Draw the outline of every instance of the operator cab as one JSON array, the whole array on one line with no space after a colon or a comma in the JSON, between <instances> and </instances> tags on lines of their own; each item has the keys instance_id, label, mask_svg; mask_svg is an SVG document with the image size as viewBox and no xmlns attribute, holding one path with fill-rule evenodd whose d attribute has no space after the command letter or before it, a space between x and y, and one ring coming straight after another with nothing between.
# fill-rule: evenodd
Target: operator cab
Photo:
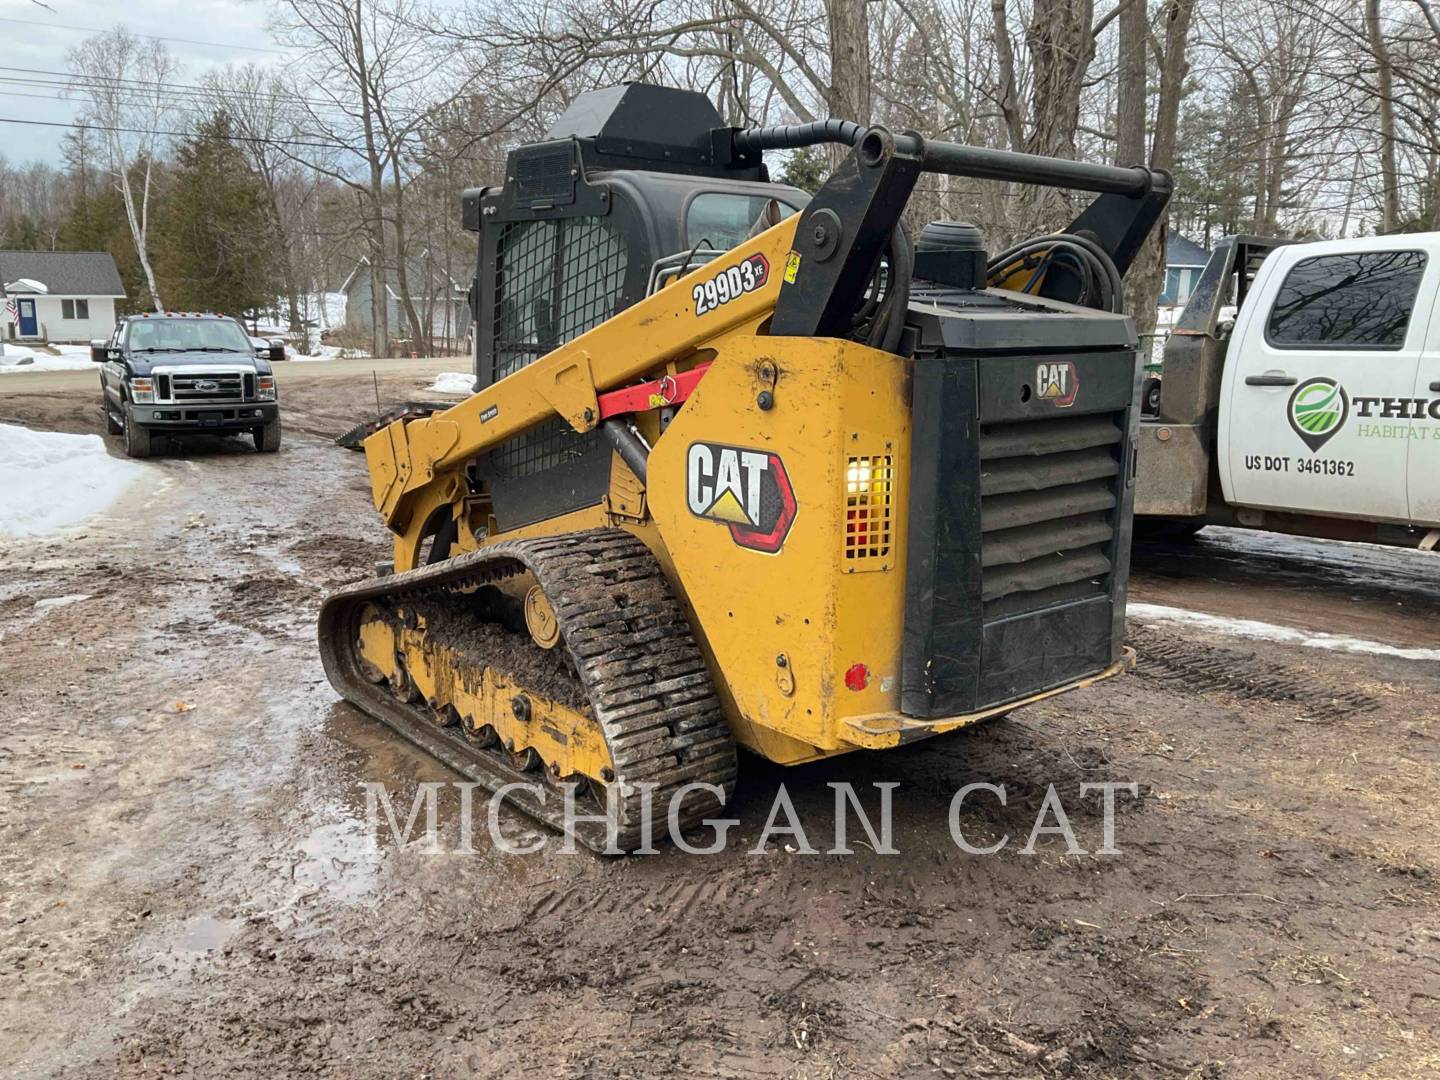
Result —
<instances>
[{"instance_id":1,"label":"operator cab","mask_svg":"<svg viewBox=\"0 0 1440 1080\"><path fill-rule=\"evenodd\" d=\"M703 93L634 83L581 94L538 143L520 147L508 154L505 185L465 191L463 198L463 227L479 234L478 266L470 297L475 323L475 390L485 389L616 315L675 278L734 247L752 233L801 210L811 198L803 189L770 182L760 152L735 153L718 111ZM499 526L509 528L593 503L609 484L611 445L596 431L579 434L557 417L491 449L478 463L478 476L495 495Z\"/></svg>"},{"instance_id":2,"label":"operator cab","mask_svg":"<svg viewBox=\"0 0 1440 1080\"><path fill-rule=\"evenodd\" d=\"M717 133L727 130L709 98L696 92L632 83L581 95L538 142L509 153L504 186L468 190L464 196L464 227L479 234L478 266L471 301L477 329L475 362L478 390L494 383L626 309L657 288L743 241L761 221L764 228L804 208L811 196L799 188L770 182L760 153L738 154Z\"/></svg>"}]
</instances>

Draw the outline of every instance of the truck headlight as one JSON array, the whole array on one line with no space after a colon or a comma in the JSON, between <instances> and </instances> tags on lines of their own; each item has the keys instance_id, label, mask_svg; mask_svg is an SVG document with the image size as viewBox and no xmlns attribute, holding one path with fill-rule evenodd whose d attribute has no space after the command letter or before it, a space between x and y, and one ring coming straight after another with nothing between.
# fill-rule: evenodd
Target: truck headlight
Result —
<instances>
[{"instance_id":1,"label":"truck headlight","mask_svg":"<svg viewBox=\"0 0 1440 1080\"><path fill-rule=\"evenodd\" d=\"M261 400L276 400L277 395L275 380L273 376L262 376L257 377L257 397Z\"/></svg>"},{"instance_id":2,"label":"truck headlight","mask_svg":"<svg viewBox=\"0 0 1440 1080\"><path fill-rule=\"evenodd\" d=\"M130 381L131 400L136 404L154 403L153 381L149 378L135 378Z\"/></svg>"}]
</instances>

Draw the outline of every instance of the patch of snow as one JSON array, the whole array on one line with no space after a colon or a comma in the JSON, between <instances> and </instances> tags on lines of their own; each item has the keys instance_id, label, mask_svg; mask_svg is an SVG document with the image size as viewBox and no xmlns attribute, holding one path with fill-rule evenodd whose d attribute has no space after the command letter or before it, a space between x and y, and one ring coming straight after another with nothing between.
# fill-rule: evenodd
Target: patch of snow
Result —
<instances>
[{"instance_id":1,"label":"patch of snow","mask_svg":"<svg viewBox=\"0 0 1440 1080\"><path fill-rule=\"evenodd\" d=\"M1253 620L1223 617L1169 606L1130 602L1126 605L1127 614L1142 622L1149 621L1189 623L1219 633L1341 652L1389 656L1412 660L1440 661L1440 649L1410 648L1361 639L1318 632L1314 633Z\"/></svg>"},{"instance_id":2,"label":"patch of snow","mask_svg":"<svg viewBox=\"0 0 1440 1080\"><path fill-rule=\"evenodd\" d=\"M6 343L0 359L0 373L80 370L93 367L88 346L59 345L53 347L61 354L57 356L25 346Z\"/></svg>"},{"instance_id":3,"label":"patch of snow","mask_svg":"<svg viewBox=\"0 0 1440 1080\"><path fill-rule=\"evenodd\" d=\"M309 295L308 302L311 310L315 312L321 328L332 329L344 325L347 305L347 295L342 292L324 292Z\"/></svg>"},{"instance_id":4,"label":"patch of snow","mask_svg":"<svg viewBox=\"0 0 1440 1080\"><path fill-rule=\"evenodd\" d=\"M471 373L451 372L440 373L428 390L437 393L470 395L473 391L475 376Z\"/></svg>"},{"instance_id":5,"label":"patch of snow","mask_svg":"<svg viewBox=\"0 0 1440 1080\"><path fill-rule=\"evenodd\" d=\"M90 594L68 594L62 596L46 598L36 601L33 606L36 611L43 612L73 604L90 598Z\"/></svg>"},{"instance_id":6,"label":"patch of snow","mask_svg":"<svg viewBox=\"0 0 1440 1080\"><path fill-rule=\"evenodd\" d=\"M107 508L144 470L136 463L110 457L100 436L39 432L15 425L0 424L0 474L9 478L0 488L0 537L11 538L39 536L73 525Z\"/></svg>"},{"instance_id":7,"label":"patch of snow","mask_svg":"<svg viewBox=\"0 0 1440 1080\"><path fill-rule=\"evenodd\" d=\"M287 360L294 362L315 362L346 358L355 358L367 356L363 351L330 345L318 345L315 352L310 354L303 354L287 350Z\"/></svg>"}]
</instances>

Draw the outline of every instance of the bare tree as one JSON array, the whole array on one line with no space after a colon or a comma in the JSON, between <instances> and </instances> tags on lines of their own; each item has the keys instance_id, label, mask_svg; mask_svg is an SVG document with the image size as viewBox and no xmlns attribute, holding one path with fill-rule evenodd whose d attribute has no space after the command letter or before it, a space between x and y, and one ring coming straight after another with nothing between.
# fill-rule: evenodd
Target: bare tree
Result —
<instances>
[{"instance_id":1,"label":"bare tree","mask_svg":"<svg viewBox=\"0 0 1440 1080\"><path fill-rule=\"evenodd\" d=\"M1147 9L1144 0L1121 0L1118 9L1119 60L1116 82L1117 115L1114 162L1122 167L1141 163L1145 158L1145 148L1147 101L1147 59L1149 40Z\"/></svg>"},{"instance_id":2,"label":"bare tree","mask_svg":"<svg viewBox=\"0 0 1440 1080\"><path fill-rule=\"evenodd\" d=\"M1159 70L1158 89L1149 158L1150 168L1173 170L1176 163L1178 121L1189 69L1188 50L1195 0L1166 0L1160 11L1164 31L1155 46ZM1169 220L1168 215L1142 248L1126 281L1127 305L1142 336L1152 333L1157 320L1157 306L1165 283L1167 239ZM1126 34L1123 21L1120 34Z\"/></svg>"},{"instance_id":3,"label":"bare tree","mask_svg":"<svg viewBox=\"0 0 1440 1080\"><path fill-rule=\"evenodd\" d=\"M300 269L306 237L302 224L303 209L315 190L315 175L280 147L287 140L303 141L296 92L282 71L253 64L231 65L209 72L203 81L212 109L225 111L238 138L238 144L265 189L270 223L277 237L284 237L276 258L281 273L288 326L292 335L303 335L302 294L308 291L309 282L303 281Z\"/></svg>"},{"instance_id":4,"label":"bare tree","mask_svg":"<svg viewBox=\"0 0 1440 1080\"><path fill-rule=\"evenodd\" d=\"M868 7L868 0L825 0L830 46L829 84L827 98L829 115L868 124L872 114L872 72Z\"/></svg>"},{"instance_id":5,"label":"bare tree","mask_svg":"<svg viewBox=\"0 0 1440 1080\"><path fill-rule=\"evenodd\" d=\"M1381 24L1380 0L1365 0L1365 19L1368 41L1376 66L1376 104L1379 126L1380 159L1382 172L1381 231L1387 233L1395 231L1399 220L1399 204L1396 162L1394 84L1393 69Z\"/></svg>"},{"instance_id":6,"label":"bare tree","mask_svg":"<svg viewBox=\"0 0 1440 1080\"><path fill-rule=\"evenodd\" d=\"M72 91L84 101L79 122L95 127L101 134L107 169L121 195L136 253L156 310L164 310L151 261L147 241L154 172L168 136L167 126L175 112L170 84L181 68L158 39L141 39L121 28L86 40L68 54Z\"/></svg>"}]
</instances>

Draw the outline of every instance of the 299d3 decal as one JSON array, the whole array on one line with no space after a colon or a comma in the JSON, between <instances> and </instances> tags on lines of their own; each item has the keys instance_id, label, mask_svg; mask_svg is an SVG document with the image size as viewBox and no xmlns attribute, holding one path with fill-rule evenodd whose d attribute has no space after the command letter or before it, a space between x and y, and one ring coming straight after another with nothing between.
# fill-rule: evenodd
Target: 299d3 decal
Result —
<instances>
[{"instance_id":1,"label":"299d3 decal","mask_svg":"<svg viewBox=\"0 0 1440 1080\"><path fill-rule=\"evenodd\" d=\"M742 295L759 289L767 282L769 274L769 264L763 255L758 253L736 266L731 266L692 286L692 295L695 305L695 315L699 317L717 309Z\"/></svg>"}]
</instances>

